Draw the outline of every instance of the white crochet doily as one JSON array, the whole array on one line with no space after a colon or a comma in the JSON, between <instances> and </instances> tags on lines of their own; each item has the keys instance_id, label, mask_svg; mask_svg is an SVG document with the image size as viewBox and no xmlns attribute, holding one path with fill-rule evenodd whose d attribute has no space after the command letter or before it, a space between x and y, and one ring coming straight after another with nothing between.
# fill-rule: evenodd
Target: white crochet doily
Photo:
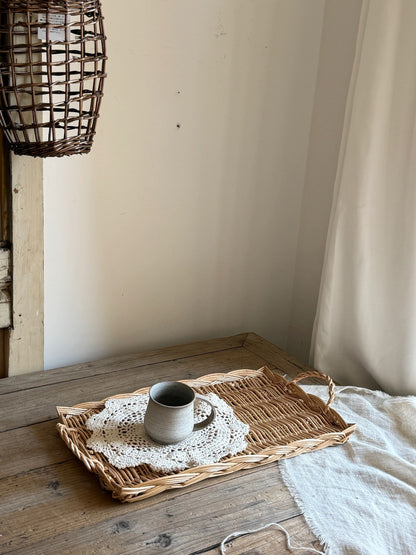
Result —
<instances>
[{"instance_id":1,"label":"white crochet doily","mask_svg":"<svg viewBox=\"0 0 416 555\"><path fill-rule=\"evenodd\" d=\"M194 432L183 441L173 445L161 445L154 442L147 436L144 430L143 421L149 398L148 393L124 398L114 398L106 401L104 410L89 418L86 424L87 428L93 432L87 443L87 447L96 452L104 454L112 465L118 468L134 467L145 463L151 466L155 471L166 472L183 470L190 467L215 463L225 456L237 454L246 448L245 436L249 431L249 426L236 418L231 407L213 392L205 396L216 408L216 419L204 429ZM195 422L201 421L209 415L210 407L205 403L200 403L195 400Z\"/></svg>"}]
</instances>

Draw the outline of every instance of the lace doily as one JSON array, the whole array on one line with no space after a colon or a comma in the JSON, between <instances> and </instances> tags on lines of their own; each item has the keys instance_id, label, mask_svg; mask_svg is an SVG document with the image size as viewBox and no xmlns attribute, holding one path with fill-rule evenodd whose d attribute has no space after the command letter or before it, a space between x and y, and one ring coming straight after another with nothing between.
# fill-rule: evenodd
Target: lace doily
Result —
<instances>
[{"instance_id":1,"label":"lace doily","mask_svg":"<svg viewBox=\"0 0 416 555\"><path fill-rule=\"evenodd\" d=\"M213 422L205 428L194 432L183 441L173 445L161 445L152 441L145 433L143 422L149 398L148 394L138 395L126 398L110 399L105 402L105 408L99 413L89 418L86 424L87 428L92 431L92 435L87 441L87 447L106 456L109 462L117 468L135 467L141 464L149 464L155 471L166 472L183 470L190 467L215 463L225 456L234 455L244 450L247 444L244 438L249 431L249 426L237 419L231 407L213 392L205 396L216 408L217 414ZM208 416L210 409L209 405L195 401L195 422L201 421Z\"/></svg>"}]
</instances>

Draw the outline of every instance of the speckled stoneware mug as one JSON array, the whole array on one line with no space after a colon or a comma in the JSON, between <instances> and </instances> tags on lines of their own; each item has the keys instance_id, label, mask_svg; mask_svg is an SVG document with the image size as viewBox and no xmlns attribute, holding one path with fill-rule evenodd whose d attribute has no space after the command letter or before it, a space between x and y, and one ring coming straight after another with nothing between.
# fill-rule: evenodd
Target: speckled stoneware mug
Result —
<instances>
[{"instance_id":1,"label":"speckled stoneware mug","mask_svg":"<svg viewBox=\"0 0 416 555\"><path fill-rule=\"evenodd\" d=\"M179 382L168 381L158 383L152 386L149 391L149 400L144 419L144 425L146 433L156 442L162 444L172 444L180 442L190 435L193 431L200 430L207 426L214 420L216 413L215 408L209 401L199 394L194 392L192 388L183 383ZM201 422L194 424L194 404L195 398L210 405L211 411L208 417Z\"/></svg>"}]
</instances>

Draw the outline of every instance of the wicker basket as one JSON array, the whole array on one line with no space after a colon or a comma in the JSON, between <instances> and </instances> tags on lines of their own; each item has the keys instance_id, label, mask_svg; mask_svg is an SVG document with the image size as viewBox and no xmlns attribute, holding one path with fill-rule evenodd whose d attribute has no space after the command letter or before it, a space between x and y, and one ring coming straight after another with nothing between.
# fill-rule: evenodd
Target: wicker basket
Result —
<instances>
[{"instance_id":1,"label":"wicker basket","mask_svg":"<svg viewBox=\"0 0 416 555\"><path fill-rule=\"evenodd\" d=\"M84 426L89 417L103 409L105 401L85 403L71 407L57 407L60 422L57 426L59 433L70 449L84 464L88 469L99 477L102 487L112 492L113 497L124 502L130 502L149 497L170 489L185 487L205 479L267 464L282 458L290 457L346 442L355 429L355 425L347 423L329 406L334 398L334 387L331 379L316 370L299 374L291 383L264 367L259 370L239 370L224 374L212 374L193 380L182 380L202 394L213 392L232 406L236 416L251 427L247 439L247 448L240 455L224 457L218 463L190 468L180 472L165 474L153 471L147 464L120 470L110 464L104 455L92 452L85 444L92 433ZM309 377L320 377L329 383L329 399L327 404L315 396L308 395L296 385L297 381ZM118 398L146 393L149 388L143 388L132 393L114 396Z\"/></svg>"},{"instance_id":2,"label":"wicker basket","mask_svg":"<svg viewBox=\"0 0 416 555\"><path fill-rule=\"evenodd\" d=\"M103 82L105 77L106 51L100 0L0 0L0 81L1 101L0 124L10 145L11 150L16 153L42 157L60 156L86 153L90 151L94 137L103 91Z\"/></svg>"}]
</instances>

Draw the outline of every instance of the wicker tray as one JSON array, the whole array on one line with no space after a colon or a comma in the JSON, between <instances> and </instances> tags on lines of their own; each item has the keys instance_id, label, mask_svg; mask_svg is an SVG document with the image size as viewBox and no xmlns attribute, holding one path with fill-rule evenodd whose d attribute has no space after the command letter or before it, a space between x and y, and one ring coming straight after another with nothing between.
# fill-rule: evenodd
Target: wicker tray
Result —
<instances>
[{"instance_id":1,"label":"wicker tray","mask_svg":"<svg viewBox=\"0 0 416 555\"><path fill-rule=\"evenodd\" d=\"M98 476L102 487L112 492L113 497L123 502L132 502L149 497L170 489L185 487L205 479L267 464L282 458L290 457L346 442L355 429L355 425L347 424L330 406L334 397L334 384L329 377L316 371L301 373L291 383L264 367L258 370L239 370L224 374L210 374L194 380L182 380L201 394L213 392L232 406L235 414L241 420L250 425L250 433L246 436L247 448L239 455L225 457L215 464L195 467L179 472L165 474L153 471L148 465L119 469L110 464L104 455L93 452L85 446L91 432L84 426L89 417L103 409L105 401L84 403L71 407L57 407L60 422L57 426L60 435L70 449L84 464L89 470ZM308 377L319 377L329 384L329 399L327 404L315 396L306 394L295 382ZM113 396L118 398L146 393L149 388L142 388L132 393Z\"/></svg>"}]
</instances>

